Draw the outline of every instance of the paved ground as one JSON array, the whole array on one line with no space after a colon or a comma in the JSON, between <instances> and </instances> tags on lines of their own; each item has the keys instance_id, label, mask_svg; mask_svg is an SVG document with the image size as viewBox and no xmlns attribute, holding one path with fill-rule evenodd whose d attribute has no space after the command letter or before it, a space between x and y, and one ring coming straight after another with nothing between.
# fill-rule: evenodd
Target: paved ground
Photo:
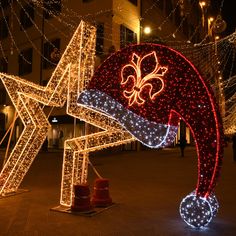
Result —
<instances>
[{"instance_id":1,"label":"paved ground","mask_svg":"<svg viewBox=\"0 0 236 236\"><path fill-rule=\"evenodd\" d=\"M29 192L0 200L0 236L12 235L27 236L61 236L154 236L193 236L209 235L213 236L225 236L236 235L236 164L232 160L232 151L230 145L225 151L225 158L221 180L216 191L220 206L219 213L207 229L199 231L192 229L183 222L178 211L180 201L183 197L194 189L197 179L197 166L196 153L193 148L187 148L185 158L180 158L178 149L156 150L136 152L114 153L92 157L91 160L102 175L110 179L110 193L116 205L110 209L92 217L86 217L50 211L50 208L57 206L59 202L62 156L61 152L40 153L20 187L29 189ZM89 181L92 185L94 174L90 171Z\"/></svg>"}]
</instances>

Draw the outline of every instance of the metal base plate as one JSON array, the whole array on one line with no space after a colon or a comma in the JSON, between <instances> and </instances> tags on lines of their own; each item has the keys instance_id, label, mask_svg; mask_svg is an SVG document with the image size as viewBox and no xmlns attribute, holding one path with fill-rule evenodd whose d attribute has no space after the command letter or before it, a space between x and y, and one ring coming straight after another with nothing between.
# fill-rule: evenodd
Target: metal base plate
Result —
<instances>
[{"instance_id":1,"label":"metal base plate","mask_svg":"<svg viewBox=\"0 0 236 236\"><path fill-rule=\"evenodd\" d=\"M106 210L107 210L116 205L117 204L113 203L110 206L106 207L101 207L97 208L99 207L94 208L89 211L80 212L74 211L72 211L70 207L69 207L64 206L60 205L52 208L49 210L63 213L68 213L70 214L83 216L90 217L94 216Z\"/></svg>"},{"instance_id":2,"label":"metal base plate","mask_svg":"<svg viewBox=\"0 0 236 236\"><path fill-rule=\"evenodd\" d=\"M25 189L19 189L15 192L12 192L1 195L0 194L0 199L9 197L13 196L27 192L29 192L29 190Z\"/></svg>"}]
</instances>

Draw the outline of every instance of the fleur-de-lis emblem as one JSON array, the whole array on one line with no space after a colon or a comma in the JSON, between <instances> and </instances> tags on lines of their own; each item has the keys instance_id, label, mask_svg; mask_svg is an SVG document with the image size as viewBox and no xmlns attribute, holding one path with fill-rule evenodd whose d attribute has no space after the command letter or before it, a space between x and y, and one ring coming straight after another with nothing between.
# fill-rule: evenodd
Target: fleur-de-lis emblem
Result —
<instances>
[{"instance_id":1,"label":"fleur-de-lis emblem","mask_svg":"<svg viewBox=\"0 0 236 236\"><path fill-rule=\"evenodd\" d=\"M129 107L136 103L141 106L146 100L142 97L142 93L145 88L149 90L149 98L152 100L163 90L164 86L164 82L162 78L168 69L167 67L163 67L159 65L157 56L155 50L141 58L137 54L133 53L131 63L124 66L121 71L121 85L131 84L129 83L132 82L132 86L129 86L129 88L123 92L124 97L129 100ZM153 93L153 82L157 80L161 83L157 92ZM155 68L150 72L146 72L153 67ZM147 69L144 67L150 67Z\"/></svg>"}]
</instances>

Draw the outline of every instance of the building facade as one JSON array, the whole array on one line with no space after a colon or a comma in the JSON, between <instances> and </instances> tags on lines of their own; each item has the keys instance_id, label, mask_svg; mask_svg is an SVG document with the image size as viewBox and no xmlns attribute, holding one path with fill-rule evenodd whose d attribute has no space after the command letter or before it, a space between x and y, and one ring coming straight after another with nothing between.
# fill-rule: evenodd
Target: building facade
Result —
<instances>
[{"instance_id":1,"label":"building facade","mask_svg":"<svg viewBox=\"0 0 236 236\"><path fill-rule=\"evenodd\" d=\"M198 1L188 0L161 0L157 1L151 0L108 0L104 1L96 0L82 0L76 1L54 0L55 1L45 0L37 1L1 0L0 23L0 71L10 74L17 75L37 84L46 85L59 60L62 53L66 47L76 27L82 19L90 22L97 27L96 56L96 67L111 53L131 43L150 42L168 44L168 42L185 41L197 42L202 38L205 25L203 21L203 13ZM49 147L62 148L64 140L73 137L76 133L77 137L85 132L85 126L83 122L77 121L66 115L65 108L56 108L50 111L50 108L45 108L46 114L49 114L49 119L52 125L48 135L48 143ZM4 135L14 120L14 110L2 84L0 86L0 139ZM23 127L19 117L15 122L12 140L14 142L18 139ZM191 141L189 129L182 125L178 135L185 133L189 144ZM150 34L145 34L144 30L148 25L152 31ZM94 128L90 127L91 133Z\"/></svg>"}]
</instances>

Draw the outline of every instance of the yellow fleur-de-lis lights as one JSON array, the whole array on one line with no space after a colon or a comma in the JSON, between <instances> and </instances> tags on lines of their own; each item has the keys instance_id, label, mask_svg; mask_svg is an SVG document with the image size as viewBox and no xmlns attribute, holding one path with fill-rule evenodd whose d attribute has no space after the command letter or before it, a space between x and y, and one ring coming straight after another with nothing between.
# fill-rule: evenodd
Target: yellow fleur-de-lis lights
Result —
<instances>
[{"instance_id":1,"label":"yellow fleur-de-lis lights","mask_svg":"<svg viewBox=\"0 0 236 236\"><path fill-rule=\"evenodd\" d=\"M131 106L135 103L139 104L137 105L142 105L146 101L141 95L144 89L145 88L149 87L149 97L152 101L156 96L156 95L160 94L164 88L164 83L163 78L162 78L167 71L168 69L167 67L163 67L159 65L158 59L155 51L154 51L150 53L141 58L141 57L134 53L133 52L131 63L124 66L121 71L121 85L126 85L131 79L133 83L132 89L128 89L123 92L124 97L128 99L129 101L129 106ZM150 73L142 77L142 72L141 67L144 60L149 58L154 59L155 61L155 66L154 70ZM151 83L153 79L158 80L161 84L160 88L157 92L153 93L153 86ZM125 72L125 70L134 70L135 73L127 76L124 76Z\"/></svg>"}]
</instances>

